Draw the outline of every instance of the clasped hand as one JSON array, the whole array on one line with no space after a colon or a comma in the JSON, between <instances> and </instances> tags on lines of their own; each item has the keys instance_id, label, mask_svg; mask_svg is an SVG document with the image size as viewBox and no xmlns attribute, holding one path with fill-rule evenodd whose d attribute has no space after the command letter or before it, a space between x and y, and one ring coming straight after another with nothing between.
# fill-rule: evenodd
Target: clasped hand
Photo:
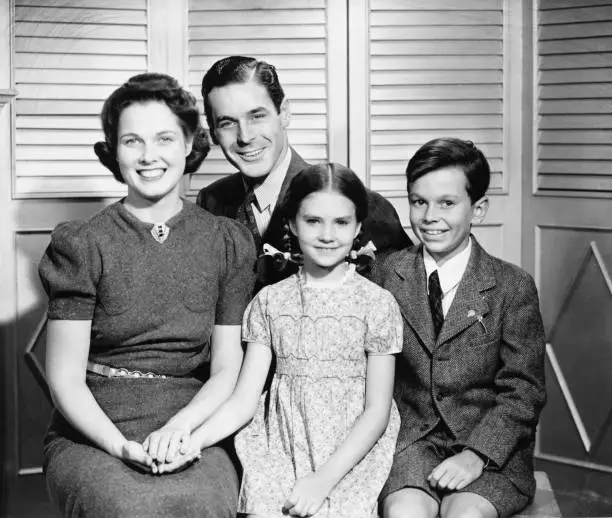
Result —
<instances>
[{"instance_id":1,"label":"clasped hand","mask_svg":"<svg viewBox=\"0 0 612 518\"><path fill-rule=\"evenodd\" d=\"M124 460L130 464L155 474L175 472L188 466L199 459L201 455L199 450L195 450L190 447L190 431L167 426L153 432L148 436L142 444L134 441L129 441L124 445L122 453Z\"/></svg>"}]
</instances>

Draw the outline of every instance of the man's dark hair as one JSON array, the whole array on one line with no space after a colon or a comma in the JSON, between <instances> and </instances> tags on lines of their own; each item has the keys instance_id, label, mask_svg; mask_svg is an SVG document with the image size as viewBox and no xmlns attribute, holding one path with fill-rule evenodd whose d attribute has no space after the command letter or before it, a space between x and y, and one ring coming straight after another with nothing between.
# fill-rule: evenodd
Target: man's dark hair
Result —
<instances>
[{"instance_id":1,"label":"man's dark hair","mask_svg":"<svg viewBox=\"0 0 612 518\"><path fill-rule=\"evenodd\" d=\"M203 98L206 119L212 135L214 131L214 122L208 96L212 89L236 83L246 83L252 80L265 87L278 113L280 113L281 105L285 96L283 89L279 81L275 67L267 62L258 60L252 57L238 56L231 56L219 60L213 64L203 77L201 90Z\"/></svg>"}]
</instances>

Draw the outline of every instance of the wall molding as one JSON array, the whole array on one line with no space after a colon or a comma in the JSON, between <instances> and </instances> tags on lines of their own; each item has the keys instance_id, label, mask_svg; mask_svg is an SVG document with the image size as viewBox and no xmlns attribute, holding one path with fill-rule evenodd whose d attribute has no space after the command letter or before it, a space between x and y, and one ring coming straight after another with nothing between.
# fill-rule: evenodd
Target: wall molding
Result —
<instances>
[{"instance_id":1,"label":"wall molding","mask_svg":"<svg viewBox=\"0 0 612 518\"><path fill-rule=\"evenodd\" d=\"M16 97L18 93L17 90L13 89L0 89L0 109L6 104L8 104L12 99Z\"/></svg>"},{"instance_id":2,"label":"wall molding","mask_svg":"<svg viewBox=\"0 0 612 518\"><path fill-rule=\"evenodd\" d=\"M575 225L553 224L536 224L536 230L539 231L543 229L562 230L590 231L599 232L612 232L612 227L610 226L581 225Z\"/></svg>"}]
</instances>

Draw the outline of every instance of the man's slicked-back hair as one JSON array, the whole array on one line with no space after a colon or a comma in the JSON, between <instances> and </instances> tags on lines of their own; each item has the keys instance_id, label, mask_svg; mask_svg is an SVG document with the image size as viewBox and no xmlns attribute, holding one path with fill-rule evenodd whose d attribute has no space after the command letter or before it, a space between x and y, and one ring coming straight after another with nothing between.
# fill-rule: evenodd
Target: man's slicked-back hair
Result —
<instances>
[{"instance_id":1,"label":"man's slicked-back hair","mask_svg":"<svg viewBox=\"0 0 612 518\"><path fill-rule=\"evenodd\" d=\"M208 125L212 133L214 129L214 122L212 118L212 112L208 97L212 89L232 84L246 83L252 80L264 87L268 93L278 113L280 113L281 105L285 97L283 89L279 81L275 67L267 62L244 56L230 56L219 60L213 64L203 77L201 92L203 97L205 114Z\"/></svg>"},{"instance_id":2,"label":"man's slicked-back hair","mask_svg":"<svg viewBox=\"0 0 612 518\"><path fill-rule=\"evenodd\" d=\"M472 141L449 137L444 137L431 140L419 148L410 160L406 170L408 194L413 183L425 175L433 171L450 167L456 167L464 172L466 179L466 189L473 204L485 195L490 183L490 166L482 151L475 146Z\"/></svg>"}]
</instances>

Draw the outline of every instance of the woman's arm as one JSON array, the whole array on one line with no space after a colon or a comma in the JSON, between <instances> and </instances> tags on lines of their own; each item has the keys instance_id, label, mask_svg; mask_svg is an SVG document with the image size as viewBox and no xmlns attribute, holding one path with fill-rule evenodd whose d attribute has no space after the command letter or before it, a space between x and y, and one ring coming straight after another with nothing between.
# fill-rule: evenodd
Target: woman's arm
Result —
<instances>
[{"instance_id":1,"label":"woman's arm","mask_svg":"<svg viewBox=\"0 0 612 518\"><path fill-rule=\"evenodd\" d=\"M217 410L212 416L193 432L187 454L191 455L224 439L247 423L255 414L271 362L272 353L269 347L261 344L249 343L238 381L232 394ZM183 463L180 458L175 461L158 466L159 473L173 471L182 466Z\"/></svg>"},{"instance_id":2,"label":"woman's arm","mask_svg":"<svg viewBox=\"0 0 612 518\"><path fill-rule=\"evenodd\" d=\"M243 356L241 341L241 329L239 325L215 325L213 331L211 342L210 363L210 377L189 403L170 419L163 427L149 435L143 443L145 449L158 463L170 462L174 459L178 452L185 453L190 449L191 433L203 422L210 417L221 404L231 395L237 380Z\"/></svg>"},{"instance_id":3,"label":"woman's arm","mask_svg":"<svg viewBox=\"0 0 612 518\"><path fill-rule=\"evenodd\" d=\"M283 507L289 513L303 516L315 514L319 510L325 499L338 482L369 452L385 431L389 420L393 389L395 359L393 355L372 354L368 355L365 403L364 410L356 420L351 430L343 442L320 469L311 475L298 480Z\"/></svg>"},{"instance_id":4,"label":"woman's arm","mask_svg":"<svg viewBox=\"0 0 612 518\"><path fill-rule=\"evenodd\" d=\"M56 407L71 425L95 444L111 455L148 468L151 464L151 459L138 444L127 440L100 407L86 384L86 369L89 351L91 320L49 320L47 326L46 363L46 372L51 394Z\"/></svg>"},{"instance_id":5,"label":"woman's arm","mask_svg":"<svg viewBox=\"0 0 612 518\"><path fill-rule=\"evenodd\" d=\"M225 438L246 424L255 414L264 386L271 363L272 353L270 348L264 344L249 343L239 378L234 391L230 397L207 422L194 432L193 437L194 444L199 450L216 443Z\"/></svg>"}]
</instances>

